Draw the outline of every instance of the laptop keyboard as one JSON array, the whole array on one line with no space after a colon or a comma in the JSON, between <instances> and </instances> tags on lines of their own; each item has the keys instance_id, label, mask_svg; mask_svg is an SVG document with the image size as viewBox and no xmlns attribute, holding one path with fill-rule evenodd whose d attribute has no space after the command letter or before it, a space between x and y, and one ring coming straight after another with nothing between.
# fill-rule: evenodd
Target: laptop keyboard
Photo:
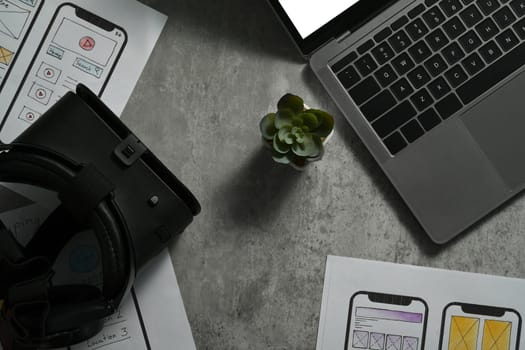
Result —
<instances>
[{"instance_id":1,"label":"laptop keyboard","mask_svg":"<svg viewBox=\"0 0 525 350\"><path fill-rule=\"evenodd\" d=\"M395 20L364 43L330 67L392 155L396 154L418 139L525 64L525 0L426 0Z\"/></svg>"}]
</instances>

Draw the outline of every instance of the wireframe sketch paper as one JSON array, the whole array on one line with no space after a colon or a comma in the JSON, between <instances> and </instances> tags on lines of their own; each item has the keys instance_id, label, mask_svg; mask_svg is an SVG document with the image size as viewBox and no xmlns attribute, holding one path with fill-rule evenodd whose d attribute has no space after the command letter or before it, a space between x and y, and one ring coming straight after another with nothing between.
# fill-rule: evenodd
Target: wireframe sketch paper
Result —
<instances>
[{"instance_id":1,"label":"wireframe sketch paper","mask_svg":"<svg viewBox=\"0 0 525 350\"><path fill-rule=\"evenodd\" d=\"M106 319L106 325L102 332L84 343L70 347L71 350L103 349L114 350L162 350L166 349L181 350L192 350L196 349L169 254L165 251L141 271L128 297L123 302L119 311ZM58 202L54 193L25 185L0 186L0 198L6 199L0 207L0 219L22 244L26 244ZM54 266L55 276L52 282L56 285L73 283L97 285L101 285L101 272L100 251L94 235L89 232L81 232L63 249Z\"/></svg>"},{"instance_id":2,"label":"wireframe sketch paper","mask_svg":"<svg viewBox=\"0 0 525 350\"><path fill-rule=\"evenodd\" d=\"M327 262L323 298L317 344L317 350L355 350L359 349L384 350L511 350L525 349L522 317L525 313L525 280L380 262L329 256Z\"/></svg>"},{"instance_id":3,"label":"wireframe sketch paper","mask_svg":"<svg viewBox=\"0 0 525 350\"><path fill-rule=\"evenodd\" d=\"M133 0L0 0L0 141L7 143L11 141L34 122L68 91L74 90L78 83L83 83L96 93L117 115L121 114L166 22L167 17Z\"/></svg>"}]
</instances>

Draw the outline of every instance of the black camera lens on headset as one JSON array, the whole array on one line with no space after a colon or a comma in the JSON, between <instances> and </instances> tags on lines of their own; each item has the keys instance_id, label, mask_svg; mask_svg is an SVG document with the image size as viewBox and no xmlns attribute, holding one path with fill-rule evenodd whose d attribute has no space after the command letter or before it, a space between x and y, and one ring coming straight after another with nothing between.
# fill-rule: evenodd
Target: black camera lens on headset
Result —
<instances>
[{"instance_id":1,"label":"black camera lens on headset","mask_svg":"<svg viewBox=\"0 0 525 350\"><path fill-rule=\"evenodd\" d=\"M0 146L0 181L33 185L57 192L61 203L41 226L28 244L23 247L4 226L0 224L0 339L5 350L67 347L85 340L97 334L103 327L104 318L115 312L134 281L136 273L150 260L168 246L172 239L184 231L201 209L195 197L97 97L84 86L79 85L76 93L68 93L63 98L11 144ZM103 277L102 290L90 285L52 285L53 265L61 251L76 234L87 229L93 230L100 246Z\"/></svg>"}]
</instances>

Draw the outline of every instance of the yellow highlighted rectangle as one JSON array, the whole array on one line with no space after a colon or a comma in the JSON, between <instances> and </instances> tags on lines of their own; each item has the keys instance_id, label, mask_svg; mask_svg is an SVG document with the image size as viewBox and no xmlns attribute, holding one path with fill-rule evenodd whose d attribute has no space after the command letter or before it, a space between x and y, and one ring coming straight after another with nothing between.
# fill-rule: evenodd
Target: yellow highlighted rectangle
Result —
<instances>
[{"instance_id":1,"label":"yellow highlighted rectangle","mask_svg":"<svg viewBox=\"0 0 525 350\"><path fill-rule=\"evenodd\" d=\"M8 66L12 60L14 56L14 52L11 51L4 47L0 46L0 64L4 64L4 65Z\"/></svg>"},{"instance_id":2,"label":"yellow highlighted rectangle","mask_svg":"<svg viewBox=\"0 0 525 350\"><path fill-rule=\"evenodd\" d=\"M482 350L510 350L511 334L511 328L512 330L511 322L492 320L486 320L484 326L484 330L482 344Z\"/></svg>"},{"instance_id":3,"label":"yellow highlighted rectangle","mask_svg":"<svg viewBox=\"0 0 525 350\"><path fill-rule=\"evenodd\" d=\"M475 318L466 317L460 316L452 316L450 326L449 341L448 350L476 350L477 344L477 340L479 332L479 319Z\"/></svg>"}]
</instances>

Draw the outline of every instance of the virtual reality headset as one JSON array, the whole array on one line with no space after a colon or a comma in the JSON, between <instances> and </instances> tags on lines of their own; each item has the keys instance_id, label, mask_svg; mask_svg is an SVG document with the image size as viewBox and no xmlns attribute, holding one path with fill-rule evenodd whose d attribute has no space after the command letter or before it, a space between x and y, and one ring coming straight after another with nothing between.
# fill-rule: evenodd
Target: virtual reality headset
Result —
<instances>
[{"instance_id":1,"label":"virtual reality headset","mask_svg":"<svg viewBox=\"0 0 525 350\"><path fill-rule=\"evenodd\" d=\"M10 145L0 145L0 181L34 185L56 192L61 203L40 227L29 243L23 247L5 226L0 226L0 337L4 350L65 347L85 340L97 334L103 327L104 319L115 312L134 281L137 272L151 259L168 246L172 239L184 231L200 211L200 205L192 194L116 116L88 88L79 85L76 93L68 93ZM52 285L53 264L64 247L78 233L87 229L93 230L100 247L103 285L102 289L89 285Z\"/></svg>"}]
</instances>

